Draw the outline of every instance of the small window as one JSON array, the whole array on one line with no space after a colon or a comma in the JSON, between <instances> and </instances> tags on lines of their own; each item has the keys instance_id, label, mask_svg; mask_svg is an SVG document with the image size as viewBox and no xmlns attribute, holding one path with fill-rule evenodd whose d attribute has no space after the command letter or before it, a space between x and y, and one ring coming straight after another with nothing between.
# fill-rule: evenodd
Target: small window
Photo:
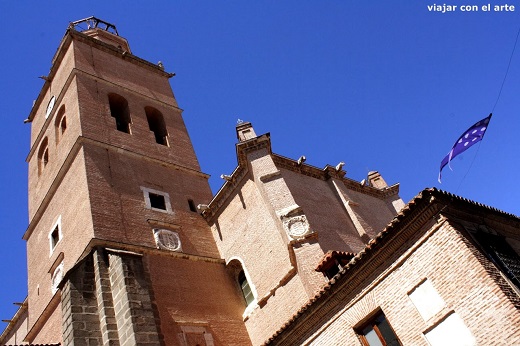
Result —
<instances>
[{"instance_id":1,"label":"small window","mask_svg":"<svg viewBox=\"0 0 520 346\"><path fill-rule=\"evenodd\" d=\"M153 232L155 241L158 248L173 251L182 251L180 239L178 233L170 230L164 229L154 229Z\"/></svg>"},{"instance_id":2,"label":"small window","mask_svg":"<svg viewBox=\"0 0 520 346\"><path fill-rule=\"evenodd\" d=\"M169 213L173 213L170 200L169 194L164 192L148 188L140 187L143 192L145 201L146 208L158 211Z\"/></svg>"},{"instance_id":3,"label":"small window","mask_svg":"<svg viewBox=\"0 0 520 346\"><path fill-rule=\"evenodd\" d=\"M56 145L59 142L65 131L67 126L65 112L65 105L62 105L60 108L56 117L55 124Z\"/></svg>"},{"instance_id":4,"label":"small window","mask_svg":"<svg viewBox=\"0 0 520 346\"><path fill-rule=\"evenodd\" d=\"M166 210L166 206L165 199L164 195L157 194L153 193L149 193L151 208Z\"/></svg>"},{"instance_id":5,"label":"small window","mask_svg":"<svg viewBox=\"0 0 520 346\"><path fill-rule=\"evenodd\" d=\"M154 132L155 139L157 143L163 145L168 146L168 141L167 139L168 135L165 124L163 116L159 111L154 108L150 107L145 107L145 111L149 126L149 129Z\"/></svg>"},{"instance_id":6,"label":"small window","mask_svg":"<svg viewBox=\"0 0 520 346\"><path fill-rule=\"evenodd\" d=\"M60 240L59 233L59 229L57 225L54 230L51 233L51 248L54 249L54 248L59 241Z\"/></svg>"},{"instance_id":7,"label":"small window","mask_svg":"<svg viewBox=\"0 0 520 346\"><path fill-rule=\"evenodd\" d=\"M108 94L111 116L115 118L116 124L116 129L121 132L130 133L130 125L131 121L129 109L127 100L123 97L113 93Z\"/></svg>"},{"instance_id":8,"label":"small window","mask_svg":"<svg viewBox=\"0 0 520 346\"><path fill-rule=\"evenodd\" d=\"M195 212L197 212L197 209L193 200L192 199L188 199L188 202L190 211Z\"/></svg>"},{"instance_id":9,"label":"small window","mask_svg":"<svg viewBox=\"0 0 520 346\"><path fill-rule=\"evenodd\" d=\"M364 346L400 346L401 344L389 323L385 316L381 311L368 321L369 322L364 323L361 327L356 330Z\"/></svg>"},{"instance_id":10,"label":"small window","mask_svg":"<svg viewBox=\"0 0 520 346\"><path fill-rule=\"evenodd\" d=\"M66 119L65 115L60 122L59 128L62 135L64 133L67 127Z\"/></svg>"},{"instance_id":11,"label":"small window","mask_svg":"<svg viewBox=\"0 0 520 346\"><path fill-rule=\"evenodd\" d=\"M54 96L52 96L49 102L46 110L45 119L47 119L52 112L53 109L56 101L56 97Z\"/></svg>"},{"instance_id":12,"label":"small window","mask_svg":"<svg viewBox=\"0 0 520 346\"><path fill-rule=\"evenodd\" d=\"M61 225L61 216L60 216L52 228L50 232L48 238L49 236L50 253L52 254L55 248L62 238Z\"/></svg>"},{"instance_id":13,"label":"small window","mask_svg":"<svg viewBox=\"0 0 520 346\"><path fill-rule=\"evenodd\" d=\"M40 175L43 171L44 167L45 168L49 161L48 139L46 136L42 141L39 148L37 157L38 159L38 174Z\"/></svg>"},{"instance_id":14,"label":"small window","mask_svg":"<svg viewBox=\"0 0 520 346\"><path fill-rule=\"evenodd\" d=\"M243 270L239 273L238 278L239 284L241 288L242 293L247 306L254 301L254 297L251 288Z\"/></svg>"}]
</instances>

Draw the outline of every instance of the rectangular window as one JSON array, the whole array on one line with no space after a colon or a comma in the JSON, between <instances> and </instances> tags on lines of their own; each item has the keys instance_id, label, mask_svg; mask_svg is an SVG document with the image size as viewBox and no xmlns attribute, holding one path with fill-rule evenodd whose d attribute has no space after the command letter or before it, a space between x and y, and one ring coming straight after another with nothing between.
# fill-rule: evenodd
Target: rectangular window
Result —
<instances>
[{"instance_id":1,"label":"rectangular window","mask_svg":"<svg viewBox=\"0 0 520 346\"><path fill-rule=\"evenodd\" d=\"M384 314L380 311L373 317L370 320L363 324L358 328L356 330L364 346L400 346L401 344L389 323Z\"/></svg>"},{"instance_id":2,"label":"rectangular window","mask_svg":"<svg viewBox=\"0 0 520 346\"><path fill-rule=\"evenodd\" d=\"M193 200L192 199L188 199L188 202L190 211L195 212L197 212L197 209L195 204Z\"/></svg>"},{"instance_id":3,"label":"rectangular window","mask_svg":"<svg viewBox=\"0 0 520 346\"><path fill-rule=\"evenodd\" d=\"M57 220L51 229L51 230L48 236L49 240L50 250L50 254L52 254L55 248L60 241L62 237L61 226L61 217L60 215L57 219Z\"/></svg>"},{"instance_id":4,"label":"rectangular window","mask_svg":"<svg viewBox=\"0 0 520 346\"><path fill-rule=\"evenodd\" d=\"M146 208L154 210L172 214L173 213L171 205L170 198L168 193L148 188L140 186L143 192L145 203Z\"/></svg>"},{"instance_id":5,"label":"rectangular window","mask_svg":"<svg viewBox=\"0 0 520 346\"><path fill-rule=\"evenodd\" d=\"M51 233L50 242L51 240L51 248L54 249L54 248L59 241L59 229L57 225L54 230Z\"/></svg>"},{"instance_id":6,"label":"rectangular window","mask_svg":"<svg viewBox=\"0 0 520 346\"><path fill-rule=\"evenodd\" d=\"M166 210L166 208L165 197L162 195L151 193L149 193L149 196L151 207L157 209Z\"/></svg>"}]
</instances>

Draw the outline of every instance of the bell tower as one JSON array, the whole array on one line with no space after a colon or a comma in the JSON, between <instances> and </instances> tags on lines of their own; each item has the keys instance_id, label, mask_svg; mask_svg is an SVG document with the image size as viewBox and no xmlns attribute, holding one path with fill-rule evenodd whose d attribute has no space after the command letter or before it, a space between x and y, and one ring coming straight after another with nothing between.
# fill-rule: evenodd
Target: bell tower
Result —
<instances>
[{"instance_id":1,"label":"bell tower","mask_svg":"<svg viewBox=\"0 0 520 346\"><path fill-rule=\"evenodd\" d=\"M211 339L210 318L182 312L199 296L186 292L179 294L178 287L169 282L178 277L197 285L201 279L190 278L194 266L214 277L224 286L230 285L209 227L194 206L212 199L207 175L202 173L169 82L173 74L165 71L162 63L154 64L133 55L127 40L120 36L114 25L93 17L71 23L52 61L51 70L26 122L31 122L31 147L27 159L29 167L29 226L23 237L27 242L28 262L28 329L26 341L32 343L59 341L67 345L94 339L102 345L137 344L143 345L176 344L190 330ZM184 318L181 324L170 310L175 302L165 298L174 292L184 305L175 307ZM240 303L239 295L231 288L232 296L215 298ZM244 327L237 324L238 337L247 337ZM241 324L240 315L233 312L237 323ZM193 329L190 320L198 327Z\"/></svg>"}]
</instances>

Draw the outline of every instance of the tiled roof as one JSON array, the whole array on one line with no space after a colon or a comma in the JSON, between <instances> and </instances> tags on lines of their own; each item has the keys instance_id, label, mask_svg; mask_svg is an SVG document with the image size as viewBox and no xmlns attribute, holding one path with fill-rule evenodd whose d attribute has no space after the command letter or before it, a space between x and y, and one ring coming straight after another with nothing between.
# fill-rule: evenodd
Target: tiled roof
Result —
<instances>
[{"instance_id":1,"label":"tiled roof","mask_svg":"<svg viewBox=\"0 0 520 346\"><path fill-rule=\"evenodd\" d=\"M319 272L323 272L329 269L336 264L336 260L342 265L346 264L351 259L356 255L354 253L338 251L328 251L323 257L315 269L315 271Z\"/></svg>"},{"instance_id":2,"label":"tiled roof","mask_svg":"<svg viewBox=\"0 0 520 346\"><path fill-rule=\"evenodd\" d=\"M492 207L434 188L429 188L422 191L407 204L401 210L381 232L368 242L364 249L354 256L346 266L318 291L319 292L303 306L266 341L263 345L268 345L285 330L318 301L324 298L325 294L332 289L335 284L343 277L346 276L347 271L354 267L356 267L363 263L368 254L372 252L375 248L384 243L383 238L390 233L401 227L401 223L416 210L422 205L426 205L433 204L435 200L444 202L445 206L456 203L485 209L489 211L506 217L515 219L516 222L520 222L520 218L513 214L502 211L496 208Z\"/></svg>"}]
</instances>

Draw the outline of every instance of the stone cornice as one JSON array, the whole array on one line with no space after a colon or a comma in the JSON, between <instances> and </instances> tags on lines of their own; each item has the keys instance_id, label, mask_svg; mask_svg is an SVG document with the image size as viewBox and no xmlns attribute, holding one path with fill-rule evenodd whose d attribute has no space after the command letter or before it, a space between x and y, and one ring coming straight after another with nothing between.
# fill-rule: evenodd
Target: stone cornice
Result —
<instances>
[{"instance_id":1,"label":"stone cornice","mask_svg":"<svg viewBox=\"0 0 520 346\"><path fill-rule=\"evenodd\" d=\"M196 175L208 179L209 175L196 170L169 162L154 158L119 147L93 139L87 137L79 136L66 157L63 163L59 169L47 192L31 220L26 231L21 239L28 240L39 221L44 213L66 174L69 170L76 156L85 144L101 147L119 154L128 156L164 166L177 170Z\"/></svg>"},{"instance_id":2,"label":"stone cornice","mask_svg":"<svg viewBox=\"0 0 520 346\"><path fill-rule=\"evenodd\" d=\"M399 184L395 184L384 189L379 189L365 185L361 185L361 183L355 180L345 177L346 172L342 170L337 171L334 167L327 165L322 169L306 164L298 165L298 161L273 153L272 157L277 167L282 168L301 174L325 181L333 178L341 180L348 189L382 199L397 195L399 191Z\"/></svg>"}]
</instances>

